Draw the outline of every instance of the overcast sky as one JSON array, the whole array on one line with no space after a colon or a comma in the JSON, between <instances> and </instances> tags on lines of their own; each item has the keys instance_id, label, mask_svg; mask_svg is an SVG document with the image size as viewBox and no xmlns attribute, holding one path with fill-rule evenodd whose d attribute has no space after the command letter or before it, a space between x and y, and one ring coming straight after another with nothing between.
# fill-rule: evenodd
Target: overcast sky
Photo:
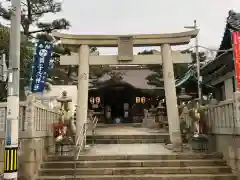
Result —
<instances>
[{"instance_id":1,"label":"overcast sky","mask_svg":"<svg viewBox=\"0 0 240 180\"><path fill-rule=\"evenodd\" d=\"M184 26L188 26L193 24L194 19L196 19L200 29L199 40L199 44L202 45L213 48L218 48L222 38L228 13L228 11L232 9L240 13L240 0L59 0L63 2L63 11L55 15L51 15L45 16L44 20L50 20L56 18L64 17L70 21L71 27L68 33L87 34L131 34L144 33L148 34L155 33L166 33L184 31ZM107 54L115 54L117 49L107 49L101 50L102 53ZM134 50L139 51L146 48Z\"/></svg>"},{"instance_id":2,"label":"overcast sky","mask_svg":"<svg viewBox=\"0 0 240 180\"><path fill-rule=\"evenodd\" d=\"M65 17L70 21L72 26L68 32L70 33L87 34L127 34L144 33L148 34L155 33L166 33L184 31L184 26L192 25L195 18L196 19L200 29L199 40L199 44L213 48L218 48L222 38L228 13L228 11L232 9L240 13L240 0L63 0L63 12L56 15L59 17ZM111 54L116 52L116 49L106 49L101 51L103 53Z\"/></svg>"}]
</instances>

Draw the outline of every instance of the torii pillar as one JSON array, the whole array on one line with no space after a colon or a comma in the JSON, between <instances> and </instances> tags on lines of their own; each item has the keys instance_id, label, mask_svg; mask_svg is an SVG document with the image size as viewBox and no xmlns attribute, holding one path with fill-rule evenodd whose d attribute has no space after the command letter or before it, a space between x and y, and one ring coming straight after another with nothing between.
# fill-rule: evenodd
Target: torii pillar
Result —
<instances>
[{"instance_id":1,"label":"torii pillar","mask_svg":"<svg viewBox=\"0 0 240 180\"><path fill-rule=\"evenodd\" d=\"M79 134L82 130L84 123L87 123L88 109L88 94L89 74L89 57L90 49L88 45L81 45L79 49L79 57L78 76L78 90L77 105L77 109L76 113L77 117L76 128L76 136L78 136L78 132Z\"/></svg>"},{"instance_id":2,"label":"torii pillar","mask_svg":"<svg viewBox=\"0 0 240 180\"><path fill-rule=\"evenodd\" d=\"M163 61L163 69L164 85L166 102L167 110L167 115L169 127L170 140L172 144L172 148L176 151L181 151L181 143L182 145L180 126L179 116L177 100L175 82L173 65L172 54L171 46L168 44L164 44L162 45L161 46L161 53Z\"/></svg>"},{"instance_id":3,"label":"torii pillar","mask_svg":"<svg viewBox=\"0 0 240 180\"><path fill-rule=\"evenodd\" d=\"M168 34L128 35L124 36L114 35L78 35L64 34L56 32L52 32L56 38L61 39L62 44L76 50L77 48L77 53L73 54L70 56L61 56L60 63L62 65L79 65L78 78L78 94L77 117L77 129L76 133L78 136L82 129L83 124L87 122L88 104L88 91L89 65L110 65L125 64L136 65L145 64L143 65L152 64L163 64L163 69L165 93L169 127L169 132L173 150L177 151L181 150L181 141L180 124L178 111L177 100L173 67L173 63L191 63L192 59L190 54L183 54L178 51L171 51L171 45L179 45L188 44L192 38L196 37L198 33L198 29L192 31ZM94 47L118 47L118 55L104 56L89 56L89 46ZM145 55L133 55L133 46L137 47L146 46L161 46L161 54Z\"/></svg>"}]
</instances>

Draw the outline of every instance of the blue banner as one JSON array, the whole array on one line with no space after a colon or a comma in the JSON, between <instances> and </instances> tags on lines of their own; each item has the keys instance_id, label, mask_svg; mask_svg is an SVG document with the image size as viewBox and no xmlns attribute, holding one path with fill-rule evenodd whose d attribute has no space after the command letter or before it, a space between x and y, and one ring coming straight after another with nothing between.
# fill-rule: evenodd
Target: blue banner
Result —
<instances>
[{"instance_id":1,"label":"blue banner","mask_svg":"<svg viewBox=\"0 0 240 180\"><path fill-rule=\"evenodd\" d=\"M31 91L34 92L43 92L46 78L47 78L50 61L51 60L53 47L51 43L47 42L39 41L36 48L36 52L33 61L32 71L31 86Z\"/></svg>"}]
</instances>

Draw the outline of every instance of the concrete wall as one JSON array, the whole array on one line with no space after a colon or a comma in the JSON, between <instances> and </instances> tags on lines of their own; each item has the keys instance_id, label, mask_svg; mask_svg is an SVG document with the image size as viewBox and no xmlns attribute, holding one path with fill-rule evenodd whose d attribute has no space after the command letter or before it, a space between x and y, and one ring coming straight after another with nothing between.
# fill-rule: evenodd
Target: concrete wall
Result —
<instances>
[{"instance_id":1,"label":"concrete wall","mask_svg":"<svg viewBox=\"0 0 240 180\"><path fill-rule=\"evenodd\" d=\"M235 113L236 105L236 101L232 99L231 100L227 100L217 103L219 104L213 105L209 105L207 110L205 111L206 113L205 119L207 123L209 132L210 141L209 143L211 152L219 152L223 153L224 159L227 160L228 164L232 169L238 176L240 180L240 129L238 123L238 121L236 117L238 113Z\"/></svg>"},{"instance_id":2,"label":"concrete wall","mask_svg":"<svg viewBox=\"0 0 240 180\"><path fill-rule=\"evenodd\" d=\"M210 150L214 152L222 152L230 167L232 168L233 172L237 174L239 178L238 179L240 180L240 135L235 134L233 133L235 132L226 130L228 131L223 132L223 128L222 130L221 128L220 133L216 133L211 135L210 141L211 147L210 145ZM233 83L234 71L232 71L223 76L222 76L215 80L211 82L211 85L216 85L220 83L224 82L224 94L225 100L233 99L234 93L233 89L234 85ZM230 110L228 113L223 114L219 114L218 118L218 123L222 124L218 127L221 127L224 123L226 126L227 122L232 122L232 119L234 119L234 117L226 118L226 114L229 115L231 114ZM223 112L225 110L219 110ZM219 123L223 121L223 124ZM227 108L229 111L229 106Z\"/></svg>"},{"instance_id":3,"label":"concrete wall","mask_svg":"<svg viewBox=\"0 0 240 180\"><path fill-rule=\"evenodd\" d=\"M237 179L240 179L240 135L224 134L215 134L210 136L211 151L216 152L222 152L224 156L224 159L227 160L229 166L232 168L233 172L237 174L239 178Z\"/></svg>"},{"instance_id":4,"label":"concrete wall","mask_svg":"<svg viewBox=\"0 0 240 180\"><path fill-rule=\"evenodd\" d=\"M48 108L41 104L37 103L34 95L29 96L27 101L23 102L20 102L19 130L19 170L19 174L20 180L34 180L36 176L41 163L48 154L50 148L54 152L54 146L52 134L52 124L59 119L59 112L56 110ZM4 164L4 152L5 130L5 125L7 113L7 103L0 103L0 172L3 172Z\"/></svg>"},{"instance_id":5,"label":"concrete wall","mask_svg":"<svg viewBox=\"0 0 240 180\"><path fill-rule=\"evenodd\" d=\"M20 141L20 145L19 156L20 154L19 161L19 172L18 170L19 175L19 179L30 180L34 180L36 177L41 164L44 159L47 155L50 149L54 148L53 143L54 145L52 137L37 137L39 138L29 139L21 139ZM4 164L4 139L0 139L0 168L3 172Z\"/></svg>"}]
</instances>

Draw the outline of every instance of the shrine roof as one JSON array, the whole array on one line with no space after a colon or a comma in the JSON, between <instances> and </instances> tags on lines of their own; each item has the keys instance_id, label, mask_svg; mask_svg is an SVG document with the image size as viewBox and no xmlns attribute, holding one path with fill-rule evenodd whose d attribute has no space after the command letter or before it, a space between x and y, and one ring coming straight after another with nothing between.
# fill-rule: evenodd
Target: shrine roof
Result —
<instances>
[{"instance_id":1,"label":"shrine roof","mask_svg":"<svg viewBox=\"0 0 240 180\"><path fill-rule=\"evenodd\" d=\"M232 31L240 31L240 13L236 13L233 11L229 11L229 14L226 20L226 24L222 40L220 46L218 50L227 50L232 49L232 45L231 34ZM205 65L201 68L201 73L204 75L206 75L214 71L216 71L224 65L228 63L225 61L232 61L233 59L233 55L232 51L226 52L220 52L218 51L214 60L210 61ZM229 69L230 71L234 69Z\"/></svg>"},{"instance_id":2,"label":"shrine roof","mask_svg":"<svg viewBox=\"0 0 240 180\"><path fill-rule=\"evenodd\" d=\"M119 73L122 73L122 80L118 82L120 83L118 84L128 84L133 87L138 89L153 90L164 90L164 86L160 87L152 86L154 85L149 85L147 82L146 77L150 75L150 74L154 72L148 69L140 69L136 70L130 69L132 70L122 70L118 69L120 70L112 70ZM184 76L178 79L176 79L175 84L176 84L176 88L181 87L190 81L196 82L197 84L197 79L196 74L194 70L190 69ZM89 85L89 89L91 90L95 89L102 88L102 84L107 84L108 86L110 82L111 85L111 77L107 74L102 77L101 77L99 81L101 85L99 86L93 86L90 82ZM207 84L203 84L204 86L209 87Z\"/></svg>"},{"instance_id":3,"label":"shrine roof","mask_svg":"<svg viewBox=\"0 0 240 180\"><path fill-rule=\"evenodd\" d=\"M151 70L147 69L139 69L135 70L112 70L114 71L122 74L122 83L126 83L130 85L135 88L142 89L147 89L151 90L158 89L164 89L164 87L159 88L148 84L146 78L146 77L152 73L153 73ZM98 80L101 82L106 82L110 80L112 78L108 75L106 74ZM99 87L95 87L91 85L90 86L90 90L91 88L94 89Z\"/></svg>"}]
</instances>

